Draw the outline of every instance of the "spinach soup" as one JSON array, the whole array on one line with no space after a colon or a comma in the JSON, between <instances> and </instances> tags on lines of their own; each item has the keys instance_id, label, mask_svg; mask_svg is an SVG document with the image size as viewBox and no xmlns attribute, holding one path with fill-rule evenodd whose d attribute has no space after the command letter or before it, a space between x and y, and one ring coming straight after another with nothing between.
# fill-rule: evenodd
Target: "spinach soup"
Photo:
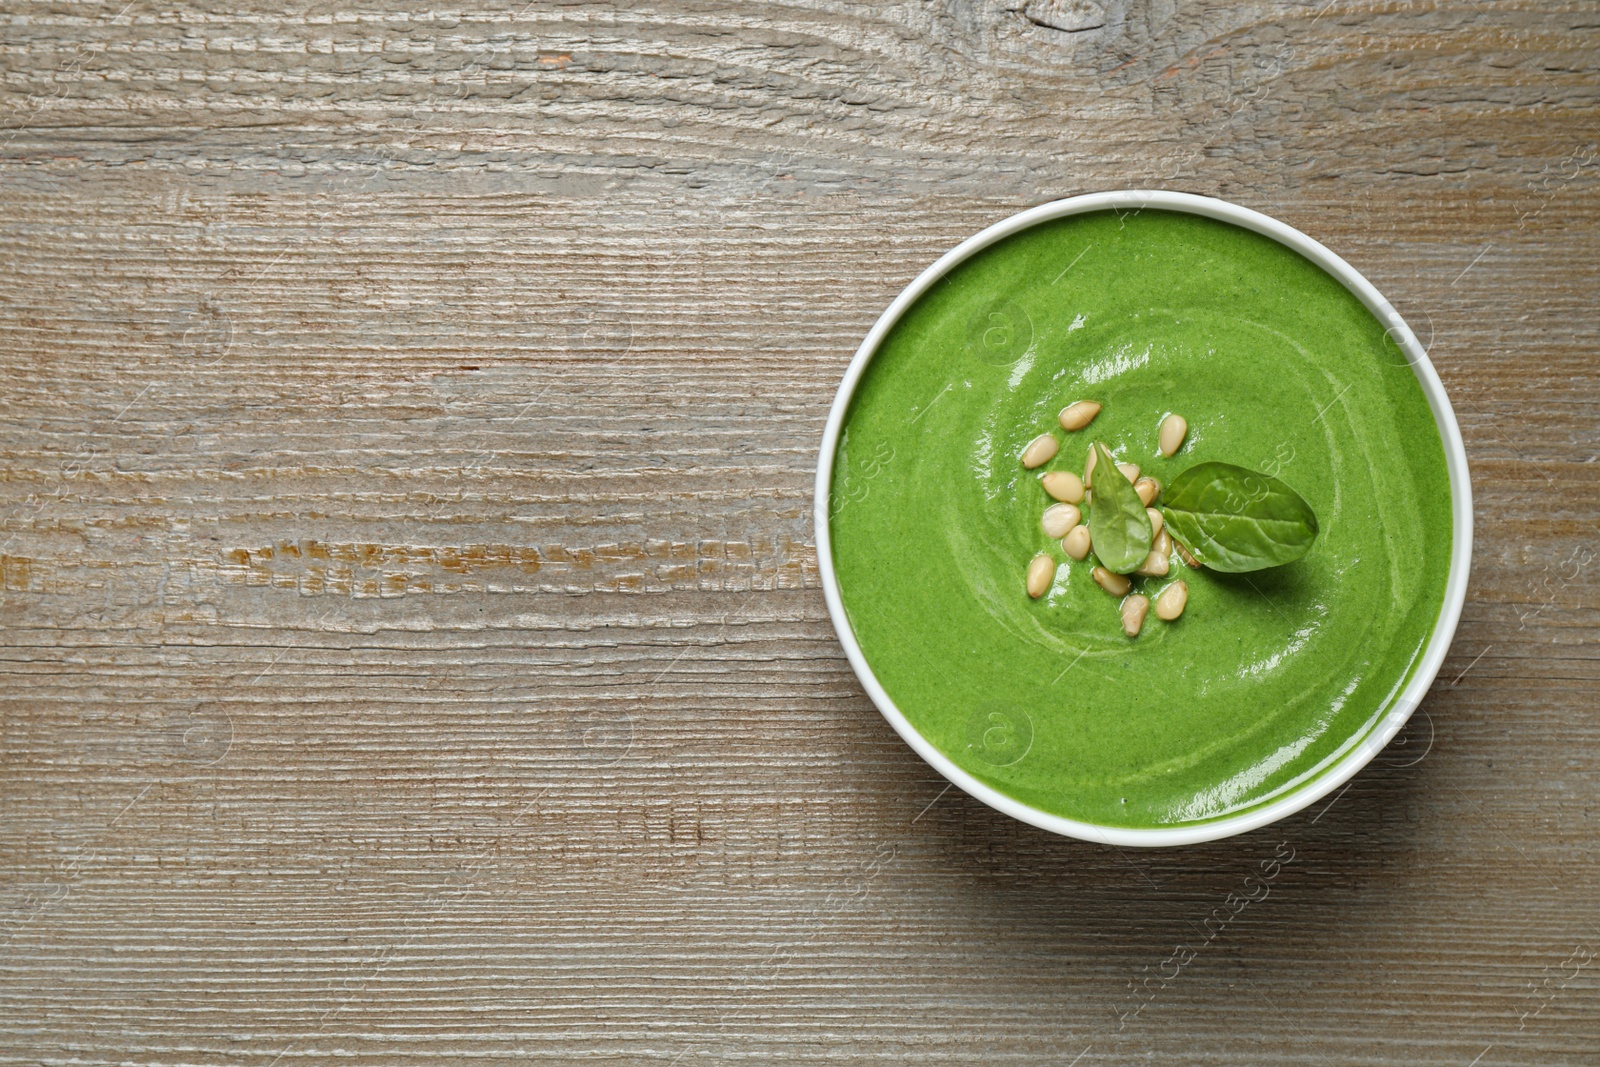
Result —
<instances>
[{"instance_id":1,"label":"spinach soup","mask_svg":"<svg viewBox=\"0 0 1600 1067\"><path fill-rule=\"evenodd\" d=\"M1177 211L1090 212L1039 223L975 252L914 301L883 338L852 395L835 453L828 518L833 566L848 624L882 688L918 732L965 771L998 791L1046 813L1106 826L1156 829L1217 820L1267 803L1324 772L1377 725L1417 666L1440 614L1451 560L1451 493L1441 435L1414 371L1378 319L1335 278L1282 243L1230 223Z\"/></svg>"}]
</instances>

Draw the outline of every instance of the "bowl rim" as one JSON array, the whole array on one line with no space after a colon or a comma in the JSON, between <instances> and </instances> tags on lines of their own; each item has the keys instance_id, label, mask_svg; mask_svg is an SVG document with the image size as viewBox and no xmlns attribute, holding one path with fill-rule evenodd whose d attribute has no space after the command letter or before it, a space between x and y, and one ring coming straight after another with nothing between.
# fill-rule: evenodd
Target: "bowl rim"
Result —
<instances>
[{"instance_id":1,"label":"bowl rim","mask_svg":"<svg viewBox=\"0 0 1600 1067\"><path fill-rule=\"evenodd\" d=\"M1033 826L1065 836L1112 846L1155 847L1195 844L1251 831L1298 812L1342 786L1390 742L1421 702L1443 665L1463 610L1473 545L1470 477L1463 439L1451 404L1424 347L1396 309L1361 273L1325 246L1292 226L1252 209L1213 197L1167 190L1118 190L1076 195L1030 208L991 225L949 250L907 285L881 314L859 346L844 375L828 415L818 459L813 515L819 567L827 609L851 666L878 710L904 741L947 780L981 802ZM1331 767L1305 785L1263 806L1212 821L1175 827L1139 828L1107 826L1051 814L1005 795L962 769L917 731L881 686L862 652L844 610L833 562L829 509L833 467L845 415L856 388L882 340L909 307L950 270L979 251L1015 233L1050 220L1106 209L1137 211L1147 208L1177 211L1230 222L1273 239L1306 257L1344 284L1381 322L1406 356L1428 400L1443 443L1452 498L1453 545L1443 604L1423 656L1377 726Z\"/></svg>"}]
</instances>

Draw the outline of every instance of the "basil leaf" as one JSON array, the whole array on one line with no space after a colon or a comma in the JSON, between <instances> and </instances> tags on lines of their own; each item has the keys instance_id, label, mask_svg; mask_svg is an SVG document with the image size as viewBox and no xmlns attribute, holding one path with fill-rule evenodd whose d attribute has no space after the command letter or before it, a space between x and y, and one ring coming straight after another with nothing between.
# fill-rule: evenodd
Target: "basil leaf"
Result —
<instances>
[{"instance_id":1,"label":"basil leaf","mask_svg":"<svg viewBox=\"0 0 1600 1067\"><path fill-rule=\"evenodd\" d=\"M1162 509L1167 529L1203 565L1216 571L1233 573L1253 571L1285 564L1303 556L1311 547L1318 533L1318 523L1308 503L1286 484L1276 478L1228 463L1207 461L1188 468L1173 479L1162 494Z\"/></svg>"},{"instance_id":2,"label":"basil leaf","mask_svg":"<svg viewBox=\"0 0 1600 1067\"><path fill-rule=\"evenodd\" d=\"M1114 460L1102 444L1097 442L1092 446L1097 452L1095 468L1101 472L1100 479L1093 484L1089 524L1093 552L1106 569L1121 574L1132 572L1144 563L1151 549L1153 538L1153 528L1145 506L1133 486L1117 467Z\"/></svg>"}]
</instances>

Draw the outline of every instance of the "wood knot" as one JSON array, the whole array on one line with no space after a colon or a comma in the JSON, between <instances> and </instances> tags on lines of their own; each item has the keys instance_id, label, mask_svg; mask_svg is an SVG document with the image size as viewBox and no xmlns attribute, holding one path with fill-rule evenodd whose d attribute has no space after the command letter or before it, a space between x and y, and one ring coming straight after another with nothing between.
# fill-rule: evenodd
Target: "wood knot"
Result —
<instances>
[{"instance_id":1,"label":"wood knot","mask_svg":"<svg viewBox=\"0 0 1600 1067\"><path fill-rule=\"evenodd\" d=\"M1106 20L1105 8L1093 0L1029 0L1021 13L1030 22L1036 25L1069 33L1081 32L1104 27Z\"/></svg>"}]
</instances>

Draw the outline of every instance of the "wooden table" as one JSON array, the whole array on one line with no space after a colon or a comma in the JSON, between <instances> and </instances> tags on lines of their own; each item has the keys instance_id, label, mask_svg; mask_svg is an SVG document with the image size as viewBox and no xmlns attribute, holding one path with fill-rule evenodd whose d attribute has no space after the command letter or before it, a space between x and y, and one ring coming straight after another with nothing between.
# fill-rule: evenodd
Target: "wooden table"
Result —
<instances>
[{"instance_id":1,"label":"wooden table","mask_svg":"<svg viewBox=\"0 0 1600 1067\"><path fill-rule=\"evenodd\" d=\"M0 1064L786 1063L1590 1065L1600 1063L1600 655L1596 648L1600 26L1590 3L1213 3L1009 0L463 4L7 2L0 13L0 327L4 666L0 816ZM960 238L1031 203L1109 187L1167 187L1223 196L1300 225L1364 270L1417 326L1462 418L1479 506L1473 585L1451 658L1412 729L1331 803L1235 841L1153 854L1092 846L1034 831L952 791L885 726L848 668L824 611L809 513L815 449L840 373L871 321L907 280ZM1278 859L1265 898L1243 880Z\"/></svg>"}]
</instances>

